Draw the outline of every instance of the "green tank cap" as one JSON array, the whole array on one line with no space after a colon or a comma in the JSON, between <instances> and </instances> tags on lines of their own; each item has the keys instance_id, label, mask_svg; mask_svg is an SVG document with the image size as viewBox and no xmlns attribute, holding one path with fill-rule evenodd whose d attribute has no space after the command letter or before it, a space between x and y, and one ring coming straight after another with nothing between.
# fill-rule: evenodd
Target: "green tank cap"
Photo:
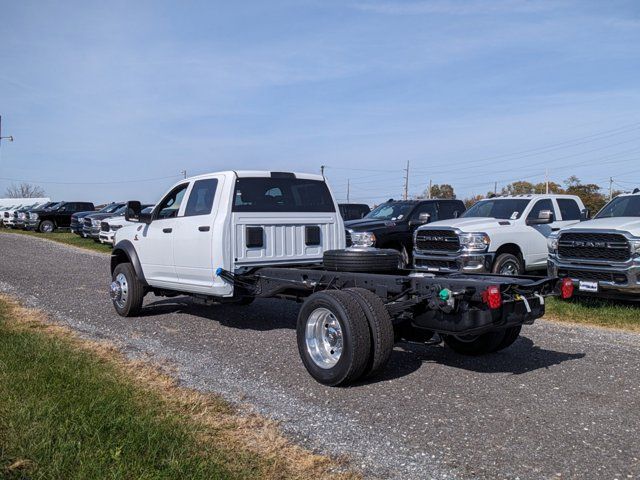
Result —
<instances>
[{"instance_id":1,"label":"green tank cap","mask_svg":"<svg viewBox=\"0 0 640 480\"><path fill-rule=\"evenodd\" d=\"M439 298L443 301L447 301L450 297L450 290L446 289L442 289L439 293Z\"/></svg>"}]
</instances>

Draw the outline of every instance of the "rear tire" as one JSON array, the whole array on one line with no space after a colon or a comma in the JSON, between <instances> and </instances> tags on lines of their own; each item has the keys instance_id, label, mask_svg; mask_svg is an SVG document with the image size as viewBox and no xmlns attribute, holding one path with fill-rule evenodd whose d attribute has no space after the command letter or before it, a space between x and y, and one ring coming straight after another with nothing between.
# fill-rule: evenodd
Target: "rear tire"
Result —
<instances>
[{"instance_id":1,"label":"rear tire","mask_svg":"<svg viewBox=\"0 0 640 480\"><path fill-rule=\"evenodd\" d=\"M498 255L494 262L492 269L492 273L502 275L507 275L511 276L520 275L524 273L524 268L521 260L519 257L512 254L505 253Z\"/></svg>"},{"instance_id":2,"label":"rear tire","mask_svg":"<svg viewBox=\"0 0 640 480\"><path fill-rule=\"evenodd\" d=\"M397 271L401 260L400 252L392 249L373 249L362 249L330 250L325 252L323 258L324 267L328 270L335 271L364 272L384 272Z\"/></svg>"},{"instance_id":3,"label":"rear tire","mask_svg":"<svg viewBox=\"0 0 640 480\"><path fill-rule=\"evenodd\" d=\"M350 288L345 290L358 302L363 309L368 322L371 340L371 353L367 365L363 374L364 377L371 377L381 372L385 367L392 353L395 341L393 323L388 311L381 298L370 291L363 288Z\"/></svg>"},{"instance_id":4,"label":"rear tire","mask_svg":"<svg viewBox=\"0 0 640 480\"><path fill-rule=\"evenodd\" d=\"M357 380L364 373L371 354L371 339L368 322L363 309L352 295L344 291L331 290L314 293L306 299L299 313L297 323L297 340L300 357L309 374L320 383L332 386L345 386Z\"/></svg>"},{"instance_id":5,"label":"rear tire","mask_svg":"<svg viewBox=\"0 0 640 480\"><path fill-rule=\"evenodd\" d=\"M38 230L41 233L51 233L55 230L55 226L53 222L48 220L46 220L39 223Z\"/></svg>"},{"instance_id":6,"label":"rear tire","mask_svg":"<svg viewBox=\"0 0 640 480\"><path fill-rule=\"evenodd\" d=\"M457 353L468 356L477 356L495 352L499 347L505 336L505 330L499 330L478 335L468 336L442 335L445 344Z\"/></svg>"},{"instance_id":7,"label":"rear tire","mask_svg":"<svg viewBox=\"0 0 640 480\"><path fill-rule=\"evenodd\" d=\"M507 348L513 344L518 338L520 334L522 326L518 326L516 327L511 327L506 329L504 336L502 340L495 350L495 351L499 351Z\"/></svg>"},{"instance_id":8,"label":"rear tire","mask_svg":"<svg viewBox=\"0 0 640 480\"><path fill-rule=\"evenodd\" d=\"M123 317L131 317L139 315L142 309L142 305L145 294L145 290L143 285L139 280L131 263L120 263L115 267L112 277L111 298L115 309L118 314ZM115 283L121 295L117 295Z\"/></svg>"}]
</instances>

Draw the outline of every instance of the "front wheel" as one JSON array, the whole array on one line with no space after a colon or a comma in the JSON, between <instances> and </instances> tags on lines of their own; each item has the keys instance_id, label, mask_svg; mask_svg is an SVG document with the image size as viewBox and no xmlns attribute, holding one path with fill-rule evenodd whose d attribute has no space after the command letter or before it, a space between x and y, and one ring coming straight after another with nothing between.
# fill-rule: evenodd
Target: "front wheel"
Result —
<instances>
[{"instance_id":1,"label":"front wheel","mask_svg":"<svg viewBox=\"0 0 640 480\"><path fill-rule=\"evenodd\" d=\"M499 254L495 260L493 265L492 272L493 273L501 275L514 276L520 275L525 272L520 258L512 254Z\"/></svg>"},{"instance_id":2,"label":"front wheel","mask_svg":"<svg viewBox=\"0 0 640 480\"><path fill-rule=\"evenodd\" d=\"M40 222L38 230L42 233L51 233L55 230L55 226L53 222L48 220L47 220Z\"/></svg>"},{"instance_id":3,"label":"front wheel","mask_svg":"<svg viewBox=\"0 0 640 480\"><path fill-rule=\"evenodd\" d=\"M120 316L127 317L135 316L140 313L145 293L144 287L137 277L133 266L129 263L121 263L115 267L112 277L112 282L110 288L110 296L115 309Z\"/></svg>"},{"instance_id":4,"label":"front wheel","mask_svg":"<svg viewBox=\"0 0 640 480\"><path fill-rule=\"evenodd\" d=\"M333 290L318 292L307 298L299 313L297 323L297 340L299 352L304 365L312 377L320 383L332 386L347 385L361 377L368 365L371 353L371 338L368 321L361 305L352 295L344 291Z\"/></svg>"}]
</instances>

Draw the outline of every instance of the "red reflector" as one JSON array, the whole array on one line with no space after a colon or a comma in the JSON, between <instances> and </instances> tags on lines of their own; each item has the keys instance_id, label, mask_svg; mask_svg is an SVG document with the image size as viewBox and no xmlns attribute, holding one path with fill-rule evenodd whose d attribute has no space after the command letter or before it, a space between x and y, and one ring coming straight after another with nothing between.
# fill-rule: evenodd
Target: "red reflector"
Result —
<instances>
[{"instance_id":1,"label":"red reflector","mask_svg":"<svg viewBox=\"0 0 640 480\"><path fill-rule=\"evenodd\" d=\"M562 279L561 292L561 297L564 299L568 299L572 297L574 292L574 286L573 281L570 277L566 277Z\"/></svg>"},{"instance_id":2,"label":"red reflector","mask_svg":"<svg viewBox=\"0 0 640 480\"><path fill-rule=\"evenodd\" d=\"M498 286L493 285L488 287L482 294L482 298L484 303L488 305L490 309L496 309L501 307L502 301L502 297Z\"/></svg>"}]
</instances>

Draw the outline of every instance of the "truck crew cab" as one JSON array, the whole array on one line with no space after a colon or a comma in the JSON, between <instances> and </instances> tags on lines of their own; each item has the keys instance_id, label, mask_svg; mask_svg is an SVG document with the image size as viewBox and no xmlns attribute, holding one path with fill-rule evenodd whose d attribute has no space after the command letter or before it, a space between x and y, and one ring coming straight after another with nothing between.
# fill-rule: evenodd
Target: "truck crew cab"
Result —
<instances>
[{"instance_id":1,"label":"truck crew cab","mask_svg":"<svg viewBox=\"0 0 640 480\"><path fill-rule=\"evenodd\" d=\"M531 194L495 197L481 200L468 209L460 218L433 223L416 229L414 241L415 268L422 271L439 272L495 273L502 275L520 275L530 271L544 271L547 266L547 238L555 231L578 222L587 214L582 202L578 196L552 194L540 195Z\"/></svg>"},{"instance_id":2,"label":"truck crew cab","mask_svg":"<svg viewBox=\"0 0 640 480\"><path fill-rule=\"evenodd\" d=\"M133 223L116 230L111 261L110 297L117 313L124 317L139 315L148 292L158 296L188 295L201 304L225 303L248 304L256 298L279 298L303 302L298 316L296 333L299 352L306 369L317 381L329 385L346 385L381 371L389 360L395 341L401 338L427 339L437 331L449 347L462 354L477 355L505 349L516 340L523 324L529 324L544 314L544 297L551 295L571 296L573 284L568 278L565 285L554 278L447 275L438 276L399 269L399 253L392 250L366 249L345 252L345 232L338 206L322 176L287 172L225 171L186 179L175 184L149 213L142 213L141 202L128 202L124 219ZM371 259L370 270L364 269L362 259ZM360 262L355 266L353 256L359 256Z\"/></svg>"},{"instance_id":3,"label":"truck crew cab","mask_svg":"<svg viewBox=\"0 0 640 480\"><path fill-rule=\"evenodd\" d=\"M623 194L613 199L591 220L564 228L550 236L548 240L549 253L548 274L555 276L570 278L578 283L578 291L583 294L640 301L640 192L637 188L632 194Z\"/></svg>"}]
</instances>

